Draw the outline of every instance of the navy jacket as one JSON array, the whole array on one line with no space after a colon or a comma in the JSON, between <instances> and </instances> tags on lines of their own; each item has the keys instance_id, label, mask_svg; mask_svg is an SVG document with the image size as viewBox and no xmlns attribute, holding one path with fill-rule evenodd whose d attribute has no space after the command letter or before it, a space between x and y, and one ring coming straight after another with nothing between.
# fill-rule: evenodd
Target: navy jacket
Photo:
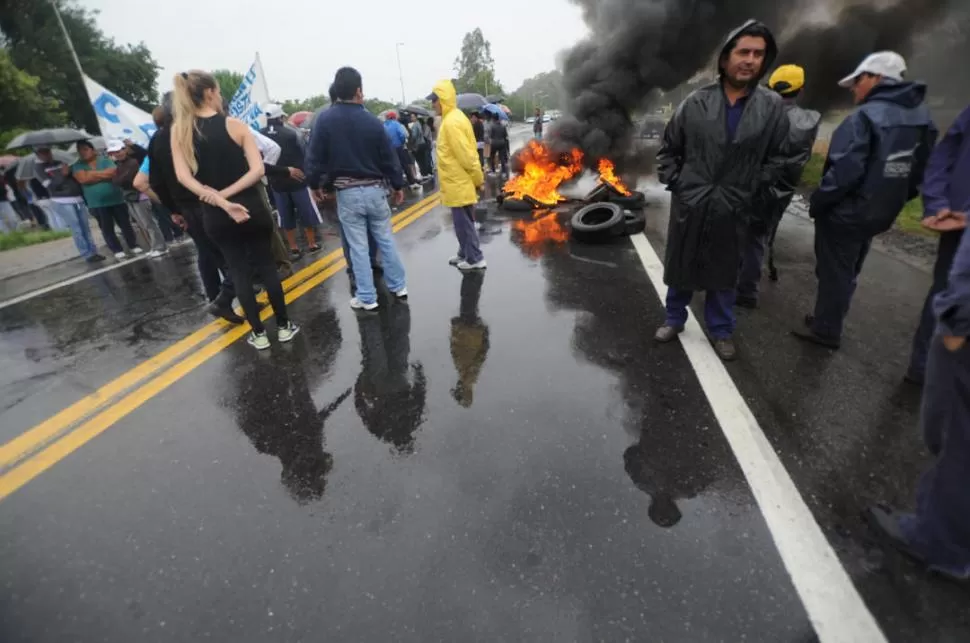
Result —
<instances>
[{"instance_id":1,"label":"navy jacket","mask_svg":"<svg viewBox=\"0 0 970 643\"><path fill-rule=\"evenodd\" d=\"M966 107L961 113L934 150L929 160L922 188L925 212L925 216L934 216L939 212L946 209L958 212L970 212L970 107Z\"/></svg>"},{"instance_id":2,"label":"navy jacket","mask_svg":"<svg viewBox=\"0 0 970 643\"><path fill-rule=\"evenodd\" d=\"M842 227L846 233L861 237L870 237L890 229L906 202L918 196L929 155L938 133L924 104L925 85L913 82L896 82L885 80L877 85L862 104L842 122L833 134L820 185L811 198L810 213L813 218Z\"/></svg>"},{"instance_id":3,"label":"navy jacket","mask_svg":"<svg viewBox=\"0 0 970 643\"><path fill-rule=\"evenodd\" d=\"M275 121L270 123L260 131L264 135L278 144L281 149L281 154L275 165L279 167L288 168L293 167L303 170L305 161L304 152L301 136L295 129ZM267 167L267 176L271 187L278 192L291 192L306 188L306 184L290 177L289 173L270 173Z\"/></svg>"},{"instance_id":4,"label":"navy jacket","mask_svg":"<svg viewBox=\"0 0 970 643\"><path fill-rule=\"evenodd\" d=\"M937 318L939 331L944 335L970 337L970 234L963 234L961 241L950 271L946 290L936 296L934 303L934 311Z\"/></svg>"},{"instance_id":5,"label":"navy jacket","mask_svg":"<svg viewBox=\"0 0 970 643\"><path fill-rule=\"evenodd\" d=\"M396 153L392 150L390 142L380 121L360 104L339 102L319 114L314 123L307 151L305 174L310 187L330 188L336 178L345 178L386 180L395 190L404 188L404 176Z\"/></svg>"}]
</instances>

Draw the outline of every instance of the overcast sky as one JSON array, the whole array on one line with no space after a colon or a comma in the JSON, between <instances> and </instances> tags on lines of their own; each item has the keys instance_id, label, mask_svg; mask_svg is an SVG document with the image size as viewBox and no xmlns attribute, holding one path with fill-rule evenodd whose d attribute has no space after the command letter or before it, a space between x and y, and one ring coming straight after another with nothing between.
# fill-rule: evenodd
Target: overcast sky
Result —
<instances>
[{"instance_id":1,"label":"overcast sky","mask_svg":"<svg viewBox=\"0 0 970 643\"><path fill-rule=\"evenodd\" d=\"M587 32L577 7L566 0L499 0L472 3L453 0L424 0L416 3L385 0L287 0L275 4L264 0L78 0L81 5L100 11L98 24L106 34L121 43L145 42L161 67L158 90L170 90L173 73L192 68L211 69L226 68L245 73L258 50L267 78L271 98L276 100L297 99L325 93L338 66L353 65L363 74L365 96L397 101L401 96L395 42L405 43L400 49L407 101L427 95L436 79L453 76L452 68L465 33L479 26L491 42L497 77L508 92L516 89L524 79L554 68L556 54L579 40Z\"/></svg>"}]
</instances>

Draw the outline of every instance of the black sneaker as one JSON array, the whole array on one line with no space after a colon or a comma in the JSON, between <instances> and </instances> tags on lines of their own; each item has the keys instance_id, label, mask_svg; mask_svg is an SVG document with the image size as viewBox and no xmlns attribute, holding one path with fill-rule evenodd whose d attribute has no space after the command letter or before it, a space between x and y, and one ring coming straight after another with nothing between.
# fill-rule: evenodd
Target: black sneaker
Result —
<instances>
[{"instance_id":1,"label":"black sneaker","mask_svg":"<svg viewBox=\"0 0 970 643\"><path fill-rule=\"evenodd\" d=\"M292 260L296 260L300 259L303 255L302 251L298 249L290 249L289 252L290 256Z\"/></svg>"},{"instance_id":2,"label":"black sneaker","mask_svg":"<svg viewBox=\"0 0 970 643\"><path fill-rule=\"evenodd\" d=\"M98 254L94 254L84 259L88 263L98 263L106 260L105 256Z\"/></svg>"},{"instance_id":3,"label":"black sneaker","mask_svg":"<svg viewBox=\"0 0 970 643\"><path fill-rule=\"evenodd\" d=\"M212 302L207 308L208 313L216 317L223 319L229 323L238 325L244 323L245 320L237 314L235 312L230 306L221 304L217 302Z\"/></svg>"},{"instance_id":4,"label":"black sneaker","mask_svg":"<svg viewBox=\"0 0 970 643\"><path fill-rule=\"evenodd\" d=\"M810 328L798 328L791 331L793 336L803 341L815 344L833 350L840 350L840 339L823 336L818 334Z\"/></svg>"}]
</instances>

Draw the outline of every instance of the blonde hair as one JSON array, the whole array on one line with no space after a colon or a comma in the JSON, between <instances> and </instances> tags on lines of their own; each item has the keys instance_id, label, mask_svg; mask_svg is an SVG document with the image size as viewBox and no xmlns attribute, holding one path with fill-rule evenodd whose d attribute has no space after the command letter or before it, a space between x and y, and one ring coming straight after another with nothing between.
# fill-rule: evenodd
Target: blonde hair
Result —
<instances>
[{"instance_id":1,"label":"blonde hair","mask_svg":"<svg viewBox=\"0 0 970 643\"><path fill-rule=\"evenodd\" d=\"M173 107L174 122L172 128L174 139L174 145L180 150L194 176L198 170L198 162L196 157L193 136L197 128L195 112L205 104L205 90L218 90L218 84L214 76L205 71L197 70L193 70L176 74L174 78Z\"/></svg>"}]
</instances>

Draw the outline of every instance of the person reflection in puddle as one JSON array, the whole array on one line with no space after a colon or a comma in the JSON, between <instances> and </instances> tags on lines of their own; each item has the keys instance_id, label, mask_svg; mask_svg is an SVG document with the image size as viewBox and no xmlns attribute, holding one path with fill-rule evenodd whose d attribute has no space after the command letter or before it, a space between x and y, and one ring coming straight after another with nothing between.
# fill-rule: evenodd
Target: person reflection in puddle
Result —
<instances>
[{"instance_id":1,"label":"person reflection in puddle","mask_svg":"<svg viewBox=\"0 0 970 643\"><path fill-rule=\"evenodd\" d=\"M682 514L671 494L660 488L651 472L640 444L636 444L628 448L624 453L625 470L637 488L647 494L651 500L648 509L648 516L654 523L663 528L671 528L682 520Z\"/></svg>"},{"instance_id":2,"label":"person reflection in puddle","mask_svg":"<svg viewBox=\"0 0 970 643\"><path fill-rule=\"evenodd\" d=\"M388 306L381 306L377 314L364 315L357 318L361 340L362 369L353 389L356 411L367 430L380 440L389 444L400 454L409 454L414 451L415 433L424 420L427 395L427 380L421 363L410 364L410 309L405 303L397 301Z\"/></svg>"},{"instance_id":3,"label":"person reflection in puddle","mask_svg":"<svg viewBox=\"0 0 970 643\"><path fill-rule=\"evenodd\" d=\"M327 477L333 466L333 456L324 450L324 425L327 419L351 393L349 388L318 411L311 396L307 370L322 367L328 372L340 343L339 332L330 341L314 342L316 356L311 364L307 359L305 349L260 355L264 359L252 360L251 354L234 356L231 372L234 382L230 404L240 428L259 452L277 457L282 465L281 482L293 499L302 505L320 500L325 492ZM336 317L332 312L321 316L321 320L330 320L329 328L336 326ZM308 340L312 329L308 323Z\"/></svg>"},{"instance_id":4,"label":"person reflection in puddle","mask_svg":"<svg viewBox=\"0 0 970 643\"><path fill-rule=\"evenodd\" d=\"M453 362L459 379L451 392L452 396L462 407L471 408L474 398L474 389L487 356L489 348L489 329L479 315L479 304L485 273L464 273L460 293L460 308L459 315L451 320L451 332L450 345Z\"/></svg>"}]
</instances>

